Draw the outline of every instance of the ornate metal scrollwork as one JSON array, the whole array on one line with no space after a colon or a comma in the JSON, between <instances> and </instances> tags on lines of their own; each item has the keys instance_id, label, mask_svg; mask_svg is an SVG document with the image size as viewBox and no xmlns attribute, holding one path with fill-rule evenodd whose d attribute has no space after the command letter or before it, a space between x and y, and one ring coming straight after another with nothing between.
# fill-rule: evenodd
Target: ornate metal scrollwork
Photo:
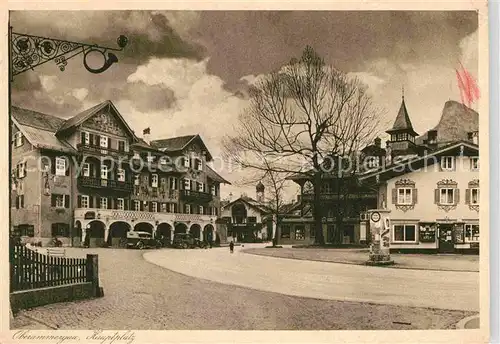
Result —
<instances>
[{"instance_id":1,"label":"ornate metal scrollwork","mask_svg":"<svg viewBox=\"0 0 500 344\"><path fill-rule=\"evenodd\" d=\"M11 64L11 77L19 74L52 60L56 63L60 70L64 71L68 60L82 53L84 56L83 60L84 66L90 73L101 73L108 69L112 64L118 62L118 58L112 53L107 51L120 51L128 44L128 38L122 35L117 40L118 49L83 43L75 42L19 33L11 32L10 36L11 54L10 58ZM91 68L87 62L87 55L92 52L100 52L104 57L104 64L99 68Z\"/></svg>"}]
</instances>

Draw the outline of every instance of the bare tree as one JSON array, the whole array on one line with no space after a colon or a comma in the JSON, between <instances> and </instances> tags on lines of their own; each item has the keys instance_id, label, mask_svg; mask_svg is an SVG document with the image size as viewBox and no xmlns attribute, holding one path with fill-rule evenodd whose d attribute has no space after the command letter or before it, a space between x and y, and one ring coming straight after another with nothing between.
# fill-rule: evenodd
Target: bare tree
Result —
<instances>
[{"instance_id":1,"label":"bare tree","mask_svg":"<svg viewBox=\"0 0 500 344\"><path fill-rule=\"evenodd\" d=\"M271 172L282 174L301 174L313 183L314 195L312 205L316 243L324 244L322 226L323 210L320 193L323 176L331 171L325 170L325 162L332 157L352 158L359 149L371 141L378 125L379 112L373 105L364 85L355 78L350 78L344 73L326 64L311 47L306 47L300 59L292 59L290 63L280 69L260 79L250 91L250 106L239 116L239 123L233 134L225 138L223 142L226 159L242 167L256 171Z\"/></svg>"}]
</instances>

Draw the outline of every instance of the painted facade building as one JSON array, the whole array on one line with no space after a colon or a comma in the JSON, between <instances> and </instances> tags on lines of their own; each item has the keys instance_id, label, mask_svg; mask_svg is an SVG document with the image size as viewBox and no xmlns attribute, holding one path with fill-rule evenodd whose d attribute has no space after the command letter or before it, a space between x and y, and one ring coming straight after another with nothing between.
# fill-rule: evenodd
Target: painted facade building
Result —
<instances>
[{"instance_id":1,"label":"painted facade building","mask_svg":"<svg viewBox=\"0 0 500 344\"><path fill-rule=\"evenodd\" d=\"M154 235L172 239L175 232L190 232L201 239L219 240L226 234L217 232L217 220L220 216L220 185L228 182L207 165L212 158L200 136L194 135L149 142L148 133L142 138L137 137L111 102L105 101L67 120L57 117L12 106L11 113L13 125L12 154L11 229L20 235L24 241L41 242L44 246L55 236L65 245L80 246L118 245L129 230L146 231Z\"/></svg>"},{"instance_id":2,"label":"painted facade building","mask_svg":"<svg viewBox=\"0 0 500 344\"><path fill-rule=\"evenodd\" d=\"M227 225L227 235L228 241L239 242L254 242L258 240L266 241L271 240L273 231L273 213L271 209L265 202L265 187L260 181L256 186L256 199L246 196L242 196L237 199L226 204L222 209L222 218Z\"/></svg>"},{"instance_id":3,"label":"painted facade building","mask_svg":"<svg viewBox=\"0 0 500 344\"><path fill-rule=\"evenodd\" d=\"M461 252L465 250L479 250L479 207L480 195L479 166L478 113L456 102L450 101L446 103L439 124L420 137L416 137L403 101L404 111L399 113L394 126L389 132L392 138L388 143L388 154L386 164L375 171L370 171L359 177L363 184L373 186L378 189L379 208L389 210L390 224L390 248L392 252Z\"/></svg>"}]
</instances>

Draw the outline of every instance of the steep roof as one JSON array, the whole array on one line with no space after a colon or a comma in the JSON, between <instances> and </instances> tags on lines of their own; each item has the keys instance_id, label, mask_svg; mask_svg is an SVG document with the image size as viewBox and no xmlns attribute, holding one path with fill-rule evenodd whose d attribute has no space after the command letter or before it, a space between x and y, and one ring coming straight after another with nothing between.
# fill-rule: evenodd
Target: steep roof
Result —
<instances>
[{"instance_id":1,"label":"steep roof","mask_svg":"<svg viewBox=\"0 0 500 344\"><path fill-rule=\"evenodd\" d=\"M413 157L406 160L398 161L386 166L384 166L374 171L370 171L358 177L361 182L375 182L377 174L381 180L387 180L396 176L403 175L412 171L416 171L425 166L429 166L437 162L437 157L453 154L457 154L462 148L466 155L478 154L479 150L479 146L469 141L456 141L434 151L432 151L425 155Z\"/></svg>"},{"instance_id":2,"label":"steep roof","mask_svg":"<svg viewBox=\"0 0 500 344\"><path fill-rule=\"evenodd\" d=\"M107 100L103 102L81 112L65 121L65 123L58 129L58 133L73 129L81 124L87 120L100 111L107 107L113 111L120 120L130 135L135 139L137 139L133 130L129 127L127 123L110 100Z\"/></svg>"},{"instance_id":3,"label":"steep roof","mask_svg":"<svg viewBox=\"0 0 500 344\"><path fill-rule=\"evenodd\" d=\"M225 179L213 170L210 166L206 165L206 173L207 177L217 182L226 184L231 185L231 183Z\"/></svg>"},{"instance_id":4,"label":"steep roof","mask_svg":"<svg viewBox=\"0 0 500 344\"><path fill-rule=\"evenodd\" d=\"M262 213L266 214L271 212L272 210L267 205L262 202L259 202L250 197L246 196L242 196L235 200L224 206L224 208L226 208L238 202L243 202L256 209Z\"/></svg>"},{"instance_id":5,"label":"steep roof","mask_svg":"<svg viewBox=\"0 0 500 344\"><path fill-rule=\"evenodd\" d=\"M176 137L168 138L164 139L152 140L150 144L160 150L168 152L178 152L183 150L187 148L193 141L197 140L201 143L205 150L207 154L207 159L208 161L212 160L212 157L201 137L198 133L195 135L188 135Z\"/></svg>"},{"instance_id":6,"label":"steep roof","mask_svg":"<svg viewBox=\"0 0 500 344\"><path fill-rule=\"evenodd\" d=\"M173 137L171 138L155 140L151 141L151 145L155 146L161 149L164 149L168 151L177 151L182 150L198 135L187 135L185 136Z\"/></svg>"},{"instance_id":7,"label":"steep roof","mask_svg":"<svg viewBox=\"0 0 500 344\"><path fill-rule=\"evenodd\" d=\"M69 153L75 153L76 151L70 144L63 140L56 137L56 133L58 129L65 121L64 119L35 111L12 106L11 111L12 121L34 147L42 149L47 149Z\"/></svg>"},{"instance_id":8,"label":"steep roof","mask_svg":"<svg viewBox=\"0 0 500 344\"><path fill-rule=\"evenodd\" d=\"M413 133L416 137L418 135L413 128L406 106L403 96L402 101L402 102L394 123L392 129L388 130L387 129L387 133L397 132L396 131Z\"/></svg>"},{"instance_id":9,"label":"steep roof","mask_svg":"<svg viewBox=\"0 0 500 344\"><path fill-rule=\"evenodd\" d=\"M467 140L468 131L469 132L479 131L479 113L456 101L447 101L444 106L439 123L431 130L437 131L437 143L443 143L461 140ZM428 138L428 132L427 132L416 139L416 144L423 144Z\"/></svg>"},{"instance_id":10,"label":"steep roof","mask_svg":"<svg viewBox=\"0 0 500 344\"><path fill-rule=\"evenodd\" d=\"M20 108L16 106L11 106L11 114L18 124L25 125L35 128L56 132L63 124L66 121L62 118L42 113L32 110L28 109Z\"/></svg>"}]
</instances>

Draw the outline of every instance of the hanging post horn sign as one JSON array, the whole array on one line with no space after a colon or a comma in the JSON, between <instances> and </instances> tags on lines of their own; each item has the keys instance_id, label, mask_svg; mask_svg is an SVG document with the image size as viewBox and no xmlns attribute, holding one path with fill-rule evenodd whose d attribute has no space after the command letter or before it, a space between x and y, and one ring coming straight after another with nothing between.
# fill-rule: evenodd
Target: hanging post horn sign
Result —
<instances>
[{"instance_id":1,"label":"hanging post horn sign","mask_svg":"<svg viewBox=\"0 0 500 344\"><path fill-rule=\"evenodd\" d=\"M83 63L85 68L91 73L98 74L107 70L110 66L118 61L117 55L109 51L122 51L128 43L127 37L122 35L118 37L117 42L118 48L105 47L83 43L56 39L45 37L17 33L10 31L11 57L10 55L11 67L11 79L14 76L53 60L57 65L61 71L64 71L68 60L80 54L83 54ZM96 52L101 53L104 58L104 62L102 66L98 68L94 68L90 67L87 61L88 54Z\"/></svg>"}]
</instances>

